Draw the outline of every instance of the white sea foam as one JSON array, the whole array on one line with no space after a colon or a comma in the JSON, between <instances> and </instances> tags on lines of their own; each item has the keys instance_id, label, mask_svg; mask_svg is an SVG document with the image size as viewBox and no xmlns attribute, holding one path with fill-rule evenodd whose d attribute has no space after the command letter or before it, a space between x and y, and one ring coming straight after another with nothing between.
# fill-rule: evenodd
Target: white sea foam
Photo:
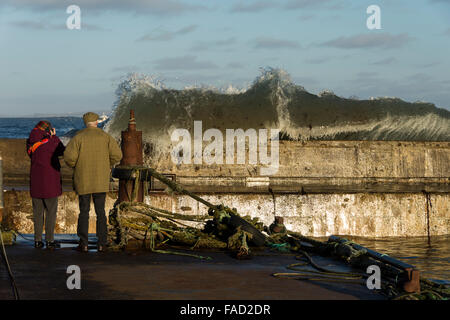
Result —
<instances>
[{"instance_id":1,"label":"white sea foam","mask_svg":"<svg viewBox=\"0 0 450 320\"><path fill-rule=\"evenodd\" d=\"M205 129L216 128L225 132L226 129L271 128L280 129L284 138L296 140L395 140L418 141L450 141L450 111L437 108L431 103L409 103L395 97L373 98L362 100L353 98L347 99L338 96L329 90L324 90L318 95L311 94L301 86L294 83L286 71L278 69L264 68L248 88L237 88L232 86L217 88L210 86L193 86L178 90L168 88L156 77L139 74L130 74L118 87L116 91L117 96L112 117L106 124L105 129L118 139L127 125L130 108L135 110L138 129L143 131L144 141L148 144L153 155L163 152L168 152L171 146L170 135L175 128L182 128L192 131L194 120L201 120Z\"/></svg>"}]
</instances>

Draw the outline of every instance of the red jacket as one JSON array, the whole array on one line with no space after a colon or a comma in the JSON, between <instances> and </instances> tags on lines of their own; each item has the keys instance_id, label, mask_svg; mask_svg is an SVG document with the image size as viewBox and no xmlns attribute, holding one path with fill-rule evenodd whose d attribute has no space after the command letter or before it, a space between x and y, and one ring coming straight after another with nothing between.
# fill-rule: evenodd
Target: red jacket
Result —
<instances>
[{"instance_id":1,"label":"red jacket","mask_svg":"<svg viewBox=\"0 0 450 320\"><path fill-rule=\"evenodd\" d=\"M41 145L33 152L30 155L31 159L30 176L30 194L32 198L51 198L60 196L62 194L62 190L60 170L61 166L58 157L63 155L65 147L57 136L51 136L45 131L38 129L33 129L27 141L27 149L37 142L47 138L49 141Z\"/></svg>"}]
</instances>

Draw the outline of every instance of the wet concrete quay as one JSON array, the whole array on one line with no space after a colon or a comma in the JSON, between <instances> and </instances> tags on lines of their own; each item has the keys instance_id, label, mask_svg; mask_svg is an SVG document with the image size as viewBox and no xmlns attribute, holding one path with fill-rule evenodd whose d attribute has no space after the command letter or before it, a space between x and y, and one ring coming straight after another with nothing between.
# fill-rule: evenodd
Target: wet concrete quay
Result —
<instances>
[{"instance_id":1,"label":"wet concrete quay","mask_svg":"<svg viewBox=\"0 0 450 320\"><path fill-rule=\"evenodd\" d=\"M21 299L25 300L32 299L110 299L193 300L294 300L381 300L385 297L368 289L362 284L315 282L276 278L271 275L277 272L290 272L285 266L297 262L295 255L275 253L270 251L255 251L252 260L236 260L225 252L211 251L183 251L211 257L208 261L190 257L146 252L112 252L98 253L94 247L87 253L81 253L73 250L73 246L65 245L53 251L42 249L35 249L30 242L18 239L17 243L6 248L11 267L14 275ZM66 273L69 265L78 265L81 270L81 290L69 290L66 284L67 278L71 275ZM6 269L2 263L0 270L0 300L14 299ZM334 269L339 262L321 257L315 257L316 263Z\"/></svg>"}]
</instances>

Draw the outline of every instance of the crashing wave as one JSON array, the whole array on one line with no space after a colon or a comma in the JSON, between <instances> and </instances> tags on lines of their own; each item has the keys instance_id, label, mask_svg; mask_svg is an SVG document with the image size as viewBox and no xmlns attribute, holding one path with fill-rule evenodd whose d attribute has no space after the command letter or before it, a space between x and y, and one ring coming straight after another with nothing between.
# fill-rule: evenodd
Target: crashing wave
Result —
<instances>
[{"instance_id":1,"label":"crashing wave","mask_svg":"<svg viewBox=\"0 0 450 320\"><path fill-rule=\"evenodd\" d=\"M143 131L144 141L152 145L152 151L165 153L171 144L170 135L175 128L183 128L192 132L194 120L201 120L204 128L217 128L223 132L227 129L244 129L279 128L284 139L301 140L392 140L415 141L450 141L450 111L438 108L432 103L410 103L397 98L388 97L363 100L352 98L347 99L337 96L331 91L327 90L318 95L310 93L303 87L294 83L287 72L279 69L265 68L248 88L242 89L231 87L220 89L209 87L192 87L179 90L168 88L156 78L138 74L131 74L121 83L116 91L117 97L113 115L104 128L115 137L120 139L120 132L126 128L130 109L134 109L138 128Z\"/></svg>"}]
</instances>

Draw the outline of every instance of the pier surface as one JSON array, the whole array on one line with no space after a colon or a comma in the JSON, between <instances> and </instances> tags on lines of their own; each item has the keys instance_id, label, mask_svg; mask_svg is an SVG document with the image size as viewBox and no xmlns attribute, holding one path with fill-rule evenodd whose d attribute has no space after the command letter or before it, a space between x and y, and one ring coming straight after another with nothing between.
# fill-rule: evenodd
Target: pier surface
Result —
<instances>
[{"instance_id":1,"label":"pier surface","mask_svg":"<svg viewBox=\"0 0 450 320\"><path fill-rule=\"evenodd\" d=\"M21 299L137 299L176 300L180 299L207 300L300 300L304 299L325 300L353 300L357 299L372 300L384 299L384 296L369 290L362 284L334 283L314 282L275 278L271 275L276 272L289 272L286 265L297 262L294 255L280 254L269 252L256 252L252 260L236 260L224 252L201 251L200 255L212 257L207 261L191 257L145 252L114 252L98 253L94 248L87 253L79 253L69 246L53 251L33 248L32 243L21 240L16 245L6 247L11 267L14 274ZM78 265L81 270L81 290L68 290L66 284L67 279L70 275L65 272L70 265ZM6 271L2 263L0 267L0 300L14 298ZM333 260L317 257L316 262L328 267L338 263Z\"/></svg>"}]
</instances>

